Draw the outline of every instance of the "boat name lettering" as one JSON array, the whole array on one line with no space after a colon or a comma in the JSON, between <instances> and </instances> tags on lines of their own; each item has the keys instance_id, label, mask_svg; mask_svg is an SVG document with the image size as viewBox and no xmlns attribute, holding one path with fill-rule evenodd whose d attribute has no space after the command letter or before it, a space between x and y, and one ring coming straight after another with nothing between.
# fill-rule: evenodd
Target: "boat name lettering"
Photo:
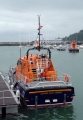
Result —
<instances>
[{"instance_id":1,"label":"boat name lettering","mask_svg":"<svg viewBox=\"0 0 83 120\"><path fill-rule=\"evenodd\" d=\"M63 92L44 92L46 93L41 93L41 95L46 94L59 94Z\"/></svg>"}]
</instances>

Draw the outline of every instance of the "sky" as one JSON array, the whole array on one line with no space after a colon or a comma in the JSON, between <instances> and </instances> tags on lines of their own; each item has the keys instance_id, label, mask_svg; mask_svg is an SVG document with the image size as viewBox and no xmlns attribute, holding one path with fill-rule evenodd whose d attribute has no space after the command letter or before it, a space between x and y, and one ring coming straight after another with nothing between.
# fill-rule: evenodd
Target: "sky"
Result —
<instances>
[{"instance_id":1,"label":"sky","mask_svg":"<svg viewBox=\"0 0 83 120\"><path fill-rule=\"evenodd\" d=\"M0 42L25 42L32 41L36 40L38 32L38 15L40 15L40 24L44 27L41 29L41 33L43 34L41 37L41 41L44 37L45 40L54 40L59 37L61 38L68 37L70 34L77 33L81 30L83 29L83 0L0 0Z\"/></svg>"}]
</instances>

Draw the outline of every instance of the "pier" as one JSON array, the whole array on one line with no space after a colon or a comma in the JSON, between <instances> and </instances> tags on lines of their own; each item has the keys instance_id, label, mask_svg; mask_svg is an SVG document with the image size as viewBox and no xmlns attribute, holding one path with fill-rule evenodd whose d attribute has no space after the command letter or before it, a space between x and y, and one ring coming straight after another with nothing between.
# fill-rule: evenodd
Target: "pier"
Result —
<instances>
[{"instance_id":1,"label":"pier","mask_svg":"<svg viewBox=\"0 0 83 120\"><path fill-rule=\"evenodd\" d=\"M7 83L1 73L0 74L0 115L2 115L2 117L7 115L8 114L17 114L18 112L18 106L19 102L17 98L13 92L12 89L10 89Z\"/></svg>"},{"instance_id":2,"label":"pier","mask_svg":"<svg viewBox=\"0 0 83 120\"><path fill-rule=\"evenodd\" d=\"M21 46L19 45L24 46L30 45L31 46L35 44L35 41L30 41L32 42L20 42L22 43L18 42L0 42L0 46ZM64 41L61 39L57 40L59 39L55 40L43 40L39 41L42 42L40 43L46 45L47 44L51 44L52 45L57 44L55 45L66 44L70 44L72 42L70 41ZM78 45L79 45L83 44L83 41L76 41Z\"/></svg>"}]
</instances>

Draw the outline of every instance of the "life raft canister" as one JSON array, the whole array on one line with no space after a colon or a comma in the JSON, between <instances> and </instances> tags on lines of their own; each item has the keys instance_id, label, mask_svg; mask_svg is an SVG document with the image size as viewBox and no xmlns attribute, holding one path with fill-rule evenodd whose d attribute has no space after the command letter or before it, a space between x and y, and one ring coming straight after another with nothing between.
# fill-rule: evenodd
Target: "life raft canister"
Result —
<instances>
[{"instance_id":1,"label":"life raft canister","mask_svg":"<svg viewBox=\"0 0 83 120\"><path fill-rule=\"evenodd\" d=\"M66 83L67 82L69 82L69 77L67 73L65 76Z\"/></svg>"}]
</instances>

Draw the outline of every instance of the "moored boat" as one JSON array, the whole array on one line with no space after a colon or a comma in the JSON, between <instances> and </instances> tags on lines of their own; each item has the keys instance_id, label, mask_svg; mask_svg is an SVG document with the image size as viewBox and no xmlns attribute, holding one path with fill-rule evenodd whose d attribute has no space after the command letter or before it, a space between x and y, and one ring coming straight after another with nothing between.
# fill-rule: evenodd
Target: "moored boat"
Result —
<instances>
[{"instance_id":1,"label":"moored boat","mask_svg":"<svg viewBox=\"0 0 83 120\"><path fill-rule=\"evenodd\" d=\"M56 43L54 46L53 44L53 49L56 49L57 47Z\"/></svg>"},{"instance_id":2,"label":"moored boat","mask_svg":"<svg viewBox=\"0 0 83 120\"><path fill-rule=\"evenodd\" d=\"M66 49L66 47L61 44L57 47L55 48L59 51L65 51Z\"/></svg>"},{"instance_id":3,"label":"moored boat","mask_svg":"<svg viewBox=\"0 0 83 120\"><path fill-rule=\"evenodd\" d=\"M81 49L83 49L83 44L78 47Z\"/></svg>"},{"instance_id":4,"label":"moored boat","mask_svg":"<svg viewBox=\"0 0 83 120\"><path fill-rule=\"evenodd\" d=\"M76 42L74 40L72 43L71 41L69 48L69 52L79 52L79 48Z\"/></svg>"},{"instance_id":5,"label":"moored boat","mask_svg":"<svg viewBox=\"0 0 83 120\"><path fill-rule=\"evenodd\" d=\"M21 58L21 57L18 59L17 64L15 67L10 67L9 72L9 77L11 85L13 84L13 89L15 90L19 90L20 94L20 99L21 103L29 108L38 107L58 106L64 105L68 105L72 103L73 98L75 94L74 92L74 88L70 80L70 76L68 74L64 74L55 70L54 66L52 62L51 56L51 52L49 48L45 48L40 46L40 16L38 16L39 23L39 27L38 31L39 35L39 42L37 42L37 46L32 48L28 49L25 56ZM30 55L31 50L36 51L36 54L32 54L33 52ZM37 54L38 51L41 54ZM45 50L47 54L43 54L45 53Z\"/></svg>"}]
</instances>

